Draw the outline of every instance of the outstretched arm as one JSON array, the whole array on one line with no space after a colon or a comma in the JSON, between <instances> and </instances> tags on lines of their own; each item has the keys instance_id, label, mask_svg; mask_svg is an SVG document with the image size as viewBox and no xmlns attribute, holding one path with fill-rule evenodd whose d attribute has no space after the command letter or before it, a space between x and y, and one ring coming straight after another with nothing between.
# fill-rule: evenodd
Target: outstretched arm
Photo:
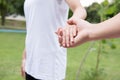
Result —
<instances>
[{"instance_id":1,"label":"outstretched arm","mask_svg":"<svg viewBox=\"0 0 120 80\"><path fill-rule=\"evenodd\" d=\"M67 22L68 23L65 28L66 28L63 32L63 33L60 32L64 29L57 29L59 30L55 33L57 33L59 37L58 38L60 39L58 39L61 44L61 45L65 46L65 44L66 42L68 47L69 45L69 40L73 41L73 37L76 36L77 32L77 29L71 21L74 20L85 19L87 15L85 8L81 6L80 1L78 0L66 0L66 2L69 6L72 11L73 11L73 15L72 16ZM65 38L61 38L64 37L66 37L61 34L68 35L70 35Z\"/></svg>"},{"instance_id":2,"label":"outstretched arm","mask_svg":"<svg viewBox=\"0 0 120 80\"><path fill-rule=\"evenodd\" d=\"M115 38L120 37L120 13L118 14L112 18L103 22L100 23L93 26L94 27L93 30L90 31L89 36L91 40L103 39L108 38Z\"/></svg>"},{"instance_id":3,"label":"outstretched arm","mask_svg":"<svg viewBox=\"0 0 120 80\"><path fill-rule=\"evenodd\" d=\"M70 8L73 12L73 14L72 18L85 19L87 15L85 8L80 4L80 0L66 0L66 1Z\"/></svg>"},{"instance_id":4,"label":"outstretched arm","mask_svg":"<svg viewBox=\"0 0 120 80\"><path fill-rule=\"evenodd\" d=\"M86 21L81 19L79 20L72 20L72 24L73 22L75 26L76 25L79 30L78 29L78 33L77 35L74 39L74 43L69 46L65 45L67 46L62 46L67 48L72 47L74 47L89 41L96 40L105 39L112 38L116 38L120 37L120 13L118 14L112 18L100 23L96 24L92 24ZM65 38L69 35L64 35L66 34L62 35L66 37L62 37Z\"/></svg>"},{"instance_id":5,"label":"outstretched arm","mask_svg":"<svg viewBox=\"0 0 120 80\"><path fill-rule=\"evenodd\" d=\"M120 37L120 13L118 14L112 18L100 23L96 24L92 24L85 21L73 21L78 27L79 25L80 30L81 29L78 34L75 38L75 42L72 46L71 44L71 47L77 46L88 41L96 40L105 39L112 38L116 38Z\"/></svg>"}]
</instances>

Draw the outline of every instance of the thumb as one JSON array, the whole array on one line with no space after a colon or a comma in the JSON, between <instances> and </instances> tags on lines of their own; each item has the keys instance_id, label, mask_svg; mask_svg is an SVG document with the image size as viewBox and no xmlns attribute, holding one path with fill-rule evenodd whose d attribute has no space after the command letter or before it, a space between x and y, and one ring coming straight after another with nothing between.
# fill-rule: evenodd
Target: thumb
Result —
<instances>
[{"instance_id":1,"label":"thumb","mask_svg":"<svg viewBox=\"0 0 120 80\"><path fill-rule=\"evenodd\" d=\"M74 46L79 46L80 45L84 42L83 38L84 38L83 34L79 33L78 34L74 39Z\"/></svg>"},{"instance_id":2,"label":"thumb","mask_svg":"<svg viewBox=\"0 0 120 80\"><path fill-rule=\"evenodd\" d=\"M69 25L73 25L73 19L71 18L67 20L67 22Z\"/></svg>"},{"instance_id":3,"label":"thumb","mask_svg":"<svg viewBox=\"0 0 120 80\"><path fill-rule=\"evenodd\" d=\"M58 28L57 32L55 32L58 36L60 39L63 35L63 29L62 28Z\"/></svg>"},{"instance_id":4,"label":"thumb","mask_svg":"<svg viewBox=\"0 0 120 80\"><path fill-rule=\"evenodd\" d=\"M55 32L58 36L62 36L62 32L64 30L62 28L58 28L56 32Z\"/></svg>"},{"instance_id":5,"label":"thumb","mask_svg":"<svg viewBox=\"0 0 120 80\"><path fill-rule=\"evenodd\" d=\"M68 24L73 25L77 25L77 21L73 19L69 19L67 22Z\"/></svg>"}]
</instances>

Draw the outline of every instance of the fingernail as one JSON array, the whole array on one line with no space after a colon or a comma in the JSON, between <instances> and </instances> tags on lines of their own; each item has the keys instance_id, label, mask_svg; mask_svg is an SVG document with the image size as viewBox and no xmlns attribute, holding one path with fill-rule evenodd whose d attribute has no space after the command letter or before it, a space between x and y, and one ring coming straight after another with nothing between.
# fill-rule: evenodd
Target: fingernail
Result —
<instances>
[{"instance_id":1,"label":"fingernail","mask_svg":"<svg viewBox=\"0 0 120 80\"><path fill-rule=\"evenodd\" d=\"M62 45L65 47L65 44Z\"/></svg>"},{"instance_id":2,"label":"fingernail","mask_svg":"<svg viewBox=\"0 0 120 80\"><path fill-rule=\"evenodd\" d=\"M69 47L69 44L67 44L67 47Z\"/></svg>"},{"instance_id":3,"label":"fingernail","mask_svg":"<svg viewBox=\"0 0 120 80\"><path fill-rule=\"evenodd\" d=\"M76 34L73 35L76 36Z\"/></svg>"}]
</instances>

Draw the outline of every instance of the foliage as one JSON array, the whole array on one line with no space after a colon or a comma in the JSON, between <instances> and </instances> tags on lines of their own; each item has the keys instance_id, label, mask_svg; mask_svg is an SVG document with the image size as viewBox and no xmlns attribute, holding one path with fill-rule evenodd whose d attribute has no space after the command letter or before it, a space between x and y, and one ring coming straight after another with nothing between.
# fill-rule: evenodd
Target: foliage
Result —
<instances>
[{"instance_id":1,"label":"foliage","mask_svg":"<svg viewBox=\"0 0 120 80\"><path fill-rule=\"evenodd\" d=\"M2 19L1 24L4 25L5 21L5 15L7 12L7 2L4 0L0 0L0 9L1 21Z\"/></svg>"},{"instance_id":2,"label":"foliage","mask_svg":"<svg viewBox=\"0 0 120 80\"><path fill-rule=\"evenodd\" d=\"M69 13L68 18L72 17L73 13L71 9L69 9Z\"/></svg>"},{"instance_id":3,"label":"foliage","mask_svg":"<svg viewBox=\"0 0 120 80\"><path fill-rule=\"evenodd\" d=\"M21 61L22 52L24 48L25 34L17 33L4 33L0 32L0 62L0 80L24 80L21 77L20 73L20 69ZM120 80L120 63L119 65L120 57L120 39L115 39L115 43L117 46L118 47L114 50L109 49L111 48L106 47L107 51L109 51L109 55L104 56L104 54L102 54L102 60L100 64L99 73L101 78L102 77L106 79L104 80ZM76 74L76 72L79 66L79 60L80 62L83 56L86 51L86 50L89 45L89 43L87 43L85 44L75 48L68 49L68 59L67 68L66 79L64 80L75 80ZM82 69L83 72L81 72L85 74L81 76L79 80L86 80L90 77L91 78L93 77L91 76L95 73L94 64L95 66L96 57L95 59L96 54L93 54L97 52L96 51L92 51L92 53L90 53L85 63L83 68ZM96 44L94 47L96 48ZM100 79L103 80L105 79ZM87 79L85 79L86 77Z\"/></svg>"},{"instance_id":4,"label":"foliage","mask_svg":"<svg viewBox=\"0 0 120 80\"><path fill-rule=\"evenodd\" d=\"M114 0L110 3L109 4L108 0L103 0L105 1L100 4L96 3L94 3L90 6L86 8L88 15L87 20L90 22L97 23L103 21L112 17L118 13L120 12L120 0Z\"/></svg>"},{"instance_id":5,"label":"foliage","mask_svg":"<svg viewBox=\"0 0 120 80\"><path fill-rule=\"evenodd\" d=\"M89 70L85 71L85 74L82 80L106 80L105 77L107 75L104 71L104 69L100 68L102 69L99 69L96 73L96 70L92 68Z\"/></svg>"},{"instance_id":6,"label":"foliage","mask_svg":"<svg viewBox=\"0 0 120 80\"><path fill-rule=\"evenodd\" d=\"M100 10L100 5L97 3L93 3L92 5L86 8L87 12L87 20L90 22L95 22L93 23L100 22L100 17L98 13L99 8Z\"/></svg>"},{"instance_id":7,"label":"foliage","mask_svg":"<svg viewBox=\"0 0 120 80\"><path fill-rule=\"evenodd\" d=\"M87 20L90 22L96 23L104 21L112 17L118 13L119 11L120 4L120 0L114 0L111 4L107 1L109 0L104 0L101 4L95 3L94 3L90 6L87 8L86 7L88 14ZM98 44L99 44L98 47L97 57L96 60L97 58L96 63L95 67L96 65L96 67L94 72L96 73L94 74L99 73L100 64L101 60L101 58L100 58L102 54L100 53L107 52L103 47L105 47L102 45L107 43L111 48L111 49L115 49L116 47L116 46L112 41L102 40L103 41L99 41ZM102 74L98 74L96 75L92 74L92 76L90 76L86 75L85 78L85 80L103 80L105 79L99 79L98 75L99 76ZM88 76L88 79L87 78Z\"/></svg>"},{"instance_id":8,"label":"foliage","mask_svg":"<svg viewBox=\"0 0 120 80\"><path fill-rule=\"evenodd\" d=\"M24 11L23 13L23 4L24 0L0 0L0 10L1 20L1 24L4 25L5 25L5 19L6 15L15 14L19 14L23 15Z\"/></svg>"}]
</instances>

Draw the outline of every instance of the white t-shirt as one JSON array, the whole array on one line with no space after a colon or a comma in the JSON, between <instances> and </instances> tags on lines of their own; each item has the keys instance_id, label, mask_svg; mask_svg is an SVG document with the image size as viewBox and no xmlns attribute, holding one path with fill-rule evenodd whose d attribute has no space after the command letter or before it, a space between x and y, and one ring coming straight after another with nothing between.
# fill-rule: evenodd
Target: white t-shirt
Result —
<instances>
[{"instance_id":1,"label":"white t-shirt","mask_svg":"<svg viewBox=\"0 0 120 80\"><path fill-rule=\"evenodd\" d=\"M59 26L65 26L66 21L68 16L68 11L69 9L67 4L66 4L65 0L25 0L24 7L25 14L26 20L27 31L26 40L26 60L25 69L28 74L38 79L47 80L61 80L65 78L66 64L66 49L63 48L59 46L57 35L56 36L55 32Z\"/></svg>"}]
</instances>

